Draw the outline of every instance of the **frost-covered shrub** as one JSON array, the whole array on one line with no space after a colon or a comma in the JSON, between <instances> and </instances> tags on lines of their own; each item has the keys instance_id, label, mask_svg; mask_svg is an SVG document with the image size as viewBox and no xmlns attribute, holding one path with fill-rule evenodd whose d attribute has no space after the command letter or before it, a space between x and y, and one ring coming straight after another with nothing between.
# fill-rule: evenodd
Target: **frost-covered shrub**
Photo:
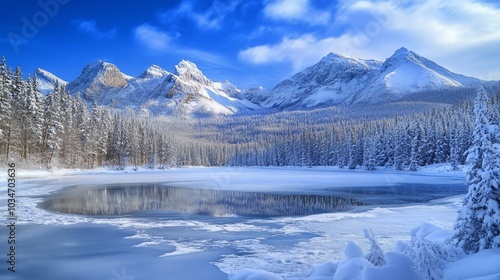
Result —
<instances>
[{"instance_id":1,"label":"frost-covered shrub","mask_svg":"<svg viewBox=\"0 0 500 280\"><path fill-rule=\"evenodd\" d=\"M425 223L411 231L411 239L408 247L405 253L412 258L415 264L415 269L424 279L433 280L443 279L443 269L446 264L460 259L463 255L463 251L453 245L445 244L442 237L444 231L440 228L434 225L427 223Z\"/></svg>"},{"instance_id":2,"label":"frost-covered shrub","mask_svg":"<svg viewBox=\"0 0 500 280\"><path fill-rule=\"evenodd\" d=\"M370 250L365 256L366 259L371 263L376 266L382 266L386 264L383 251L374 237L372 230L368 228L364 228L364 234L366 238L370 241Z\"/></svg>"}]
</instances>

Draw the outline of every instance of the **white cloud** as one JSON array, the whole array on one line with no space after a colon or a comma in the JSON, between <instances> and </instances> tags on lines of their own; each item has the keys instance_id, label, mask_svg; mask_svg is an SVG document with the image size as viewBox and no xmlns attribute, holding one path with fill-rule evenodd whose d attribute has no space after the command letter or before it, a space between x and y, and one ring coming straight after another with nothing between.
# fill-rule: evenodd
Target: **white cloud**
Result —
<instances>
[{"instance_id":1,"label":"white cloud","mask_svg":"<svg viewBox=\"0 0 500 280\"><path fill-rule=\"evenodd\" d=\"M204 62L212 67L222 67L228 69L235 68L234 64L230 63L226 58L220 55L213 53L201 50L188 48L178 48L175 52L190 59L194 59L195 60Z\"/></svg>"},{"instance_id":2,"label":"white cloud","mask_svg":"<svg viewBox=\"0 0 500 280\"><path fill-rule=\"evenodd\" d=\"M338 24L347 24L350 28L350 36L361 36L365 39L366 43L360 46L356 51L366 56L383 59L391 55L393 51L403 45L431 59L455 72L486 78L491 77L489 73L495 69L491 65L491 57L500 57L500 28L500 11L498 7L475 0L451 1L429 0L418 1L414 3L406 3L394 0L377 1L373 0L367 0L353 3L348 1L342 3L342 11L338 18ZM370 32L370 27L378 26L378 32ZM365 16L371 13L371 17ZM351 23L355 22L356 26Z\"/></svg>"},{"instance_id":3,"label":"white cloud","mask_svg":"<svg viewBox=\"0 0 500 280\"><path fill-rule=\"evenodd\" d=\"M330 52L364 58L373 58L383 60L391 55L399 47L404 46L458 73L491 79L500 79L500 71L497 70L500 63L500 15L500 8L474 0L453 1L423 0L414 2L394 0L375 0L353 1L346 0L339 3L337 13L328 25L340 27L339 35L321 37L310 32L294 37L284 37L280 43L256 46L240 51L239 59L255 64L278 63L287 62L292 64L295 70L314 64L323 56ZM301 13L290 8L289 18Z\"/></svg>"},{"instance_id":4,"label":"white cloud","mask_svg":"<svg viewBox=\"0 0 500 280\"><path fill-rule=\"evenodd\" d=\"M153 50L158 51L165 51L169 45L169 44L173 38L165 32L161 30L157 27L145 23L133 29L135 39L144 45Z\"/></svg>"},{"instance_id":5,"label":"white cloud","mask_svg":"<svg viewBox=\"0 0 500 280\"><path fill-rule=\"evenodd\" d=\"M196 1L188 0L183 0L175 9L169 10L160 15L163 22L172 23L179 19L184 18L188 19L195 23L200 29L220 29L224 20L232 13L233 13L238 6L244 2L241 0L232 0L228 1L222 0L216 0L207 8L201 11L197 10Z\"/></svg>"},{"instance_id":6,"label":"white cloud","mask_svg":"<svg viewBox=\"0 0 500 280\"><path fill-rule=\"evenodd\" d=\"M97 28L95 20L76 20L75 23L76 23L79 30L83 32L87 33L98 39L111 39L115 37L116 33L116 28L111 29L107 31L101 31Z\"/></svg>"},{"instance_id":7,"label":"white cloud","mask_svg":"<svg viewBox=\"0 0 500 280\"><path fill-rule=\"evenodd\" d=\"M316 62L329 52L336 52L336 47L344 38L335 38L331 37L320 39L311 34L306 34L294 39L285 38L279 43L271 45L263 45L250 48L239 52L239 59L255 64L262 64L288 62L292 63L294 72L298 71Z\"/></svg>"},{"instance_id":8,"label":"white cloud","mask_svg":"<svg viewBox=\"0 0 500 280\"><path fill-rule=\"evenodd\" d=\"M310 4L309 0L274 0L268 2L264 8L264 15L268 18L275 20L297 21L302 22L306 22L313 25L321 25L329 23L330 14L326 11L321 11L314 8Z\"/></svg>"}]
</instances>

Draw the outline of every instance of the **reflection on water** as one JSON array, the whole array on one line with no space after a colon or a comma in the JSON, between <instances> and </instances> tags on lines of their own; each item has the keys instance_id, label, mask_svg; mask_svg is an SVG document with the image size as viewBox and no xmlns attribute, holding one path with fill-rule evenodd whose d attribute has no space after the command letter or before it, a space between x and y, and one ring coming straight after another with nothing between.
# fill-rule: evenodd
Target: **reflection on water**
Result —
<instances>
[{"instance_id":1,"label":"reflection on water","mask_svg":"<svg viewBox=\"0 0 500 280\"><path fill-rule=\"evenodd\" d=\"M219 216L232 215L255 216L286 216L315 214L348 210L352 205L360 205L354 199L328 195L294 195L246 192L179 188L154 185L135 185L133 186L107 186L99 188L74 188L63 190L47 199L40 205L44 208L55 211L68 213L90 215L114 215L144 210L170 210L198 214Z\"/></svg>"},{"instance_id":2,"label":"reflection on water","mask_svg":"<svg viewBox=\"0 0 500 280\"><path fill-rule=\"evenodd\" d=\"M432 184L401 184L401 185L370 187L350 187L334 188L329 190L332 194L342 196L348 195L366 203L379 205L388 204L424 203L432 200L456 195L465 194L467 191L467 187L462 184L440 184L436 185Z\"/></svg>"}]
</instances>

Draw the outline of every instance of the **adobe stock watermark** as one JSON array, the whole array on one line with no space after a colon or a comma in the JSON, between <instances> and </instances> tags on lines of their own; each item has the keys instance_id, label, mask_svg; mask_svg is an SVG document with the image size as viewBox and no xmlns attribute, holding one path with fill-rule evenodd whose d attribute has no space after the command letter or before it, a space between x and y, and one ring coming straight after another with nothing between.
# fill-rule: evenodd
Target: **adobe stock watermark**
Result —
<instances>
[{"instance_id":1,"label":"adobe stock watermark","mask_svg":"<svg viewBox=\"0 0 500 280\"><path fill-rule=\"evenodd\" d=\"M397 11L390 9L386 9L386 10L372 14L373 19L365 23L363 27L358 26L354 28L354 35L351 40L342 42L340 45L341 53L355 55L354 53L353 53L355 49L363 49L368 47L374 39L380 35L383 31L390 24L393 19L394 15Z\"/></svg>"},{"instance_id":2,"label":"adobe stock watermark","mask_svg":"<svg viewBox=\"0 0 500 280\"><path fill-rule=\"evenodd\" d=\"M116 270L117 269L112 269L111 274L112 272L113 278L110 279L112 280L134 280L135 278L135 276L127 274L125 267L122 267L120 271Z\"/></svg>"},{"instance_id":3,"label":"adobe stock watermark","mask_svg":"<svg viewBox=\"0 0 500 280\"><path fill-rule=\"evenodd\" d=\"M49 23L50 19L56 16L59 12L62 5L66 5L71 0L39 0L37 3L40 8L38 11L33 14L30 18L26 17L21 17L22 25L20 33L11 32L7 34L8 39L16 54L19 52L19 46L22 44L27 44L29 40L35 37L38 33L40 29L44 27Z\"/></svg>"},{"instance_id":4,"label":"adobe stock watermark","mask_svg":"<svg viewBox=\"0 0 500 280\"><path fill-rule=\"evenodd\" d=\"M229 186L231 185L233 176L237 176L242 172L243 168L239 166L227 166L223 169L219 169L218 168L216 172L211 172L209 175L211 180L206 182L205 187L205 189L210 189L217 190L224 189Z\"/></svg>"}]
</instances>

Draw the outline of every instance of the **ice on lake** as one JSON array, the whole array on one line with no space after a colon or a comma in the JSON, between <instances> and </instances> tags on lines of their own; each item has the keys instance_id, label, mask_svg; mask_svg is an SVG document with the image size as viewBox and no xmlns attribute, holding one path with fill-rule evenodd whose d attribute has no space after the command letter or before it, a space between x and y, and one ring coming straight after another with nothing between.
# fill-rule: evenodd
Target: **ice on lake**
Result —
<instances>
[{"instance_id":1,"label":"ice on lake","mask_svg":"<svg viewBox=\"0 0 500 280\"><path fill-rule=\"evenodd\" d=\"M236 170L209 168L171 170L164 172L143 172L88 174L48 178L20 179L18 193L20 273L10 274L0 271L0 279L32 279L32 274L42 279L118 279L115 274L119 273L140 279L227 279L227 275L247 268L271 271L287 279L303 279L308 276L312 265L342 258L347 240L356 240L365 249L363 228L370 227L378 237L382 246L393 244L395 240L408 238L410 230L423 222L430 221L446 228L452 227L459 199L428 202L433 199L466 193L463 175L457 176L435 173L423 176L419 173L351 172L317 168L308 169L276 168L244 168ZM286 212L292 204L301 204L300 212ZM343 201L352 202L352 197L356 202L343 209ZM310 215L308 211L316 211L323 214ZM1 201L0 208L7 208Z\"/></svg>"}]
</instances>

